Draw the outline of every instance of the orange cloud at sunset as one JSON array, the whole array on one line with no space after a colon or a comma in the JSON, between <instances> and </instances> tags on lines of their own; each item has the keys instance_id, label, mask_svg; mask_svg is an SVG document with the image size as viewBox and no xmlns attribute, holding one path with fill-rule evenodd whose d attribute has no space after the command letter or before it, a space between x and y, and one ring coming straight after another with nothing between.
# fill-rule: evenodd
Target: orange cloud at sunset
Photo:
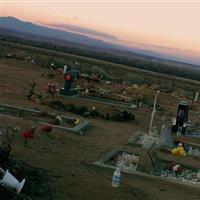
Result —
<instances>
[{"instance_id":1,"label":"orange cloud at sunset","mask_svg":"<svg viewBox=\"0 0 200 200\"><path fill-rule=\"evenodd\" d=\"M123 41L138 42L181 49L200 52L200 26L198 26L198 19L200 19L200 3L174 3L162 3L164 2L156 3L155 2L149 3L145 2L141 3L124 3L105 2L99 3L80 2L71 3L66 1L50 3L43 1L39 3L39 0L19 3L21 2L8 2L12 0L3 1L2 14L4 16L13 16L26 21L50 23L67 24L71 24L79 26L86 27L110 34L111 34L119 38Z\"/></svg>"}]
</instances>

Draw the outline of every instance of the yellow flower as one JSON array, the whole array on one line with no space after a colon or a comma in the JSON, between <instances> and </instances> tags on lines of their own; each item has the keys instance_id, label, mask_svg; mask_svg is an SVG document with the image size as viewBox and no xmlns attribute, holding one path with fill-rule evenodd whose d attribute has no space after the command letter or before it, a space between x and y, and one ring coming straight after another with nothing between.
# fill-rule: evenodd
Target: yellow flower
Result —
<instances>
[{"instance_id":1,"label":"yellow flower","mask_svg":"<svg viewBox=\"0 0 200 200\"><path fill-rule=\"evenodd\" d=\"M76 125L80 124L80 120L81 119L77 118L74 123L74 125Z\"/></svg>"},{"instance_id":2,"label":"yellow flower","mask_svg":"<svg viewBox=\"0 0 200 200\"><path fill-rule=\"evenodd\" d=\"M186 155L185 151L183 147L179 147L172 149L171 152L174 156L185 156Z\"/></svg>"}]
</instances>

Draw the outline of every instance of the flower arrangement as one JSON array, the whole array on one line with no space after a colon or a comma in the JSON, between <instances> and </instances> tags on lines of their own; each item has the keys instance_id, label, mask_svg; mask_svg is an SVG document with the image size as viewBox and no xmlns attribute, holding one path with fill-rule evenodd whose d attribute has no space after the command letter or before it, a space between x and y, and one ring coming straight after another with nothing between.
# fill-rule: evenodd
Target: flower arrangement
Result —
<instances>
[{"instance_id":1,"label":"flower arrangement","mask_svg":"<svg viewBox=\"0 0 200 200\"><path fill-rule=\"evenodd\" d=\"M34 132L36 131L36 127L34 126L33 125L30 129L26 130L21 133L21 137L22 137L24 142L24 146L26 146L28 142L28 140L34 138Z\"/></svg>"}]
</instances>

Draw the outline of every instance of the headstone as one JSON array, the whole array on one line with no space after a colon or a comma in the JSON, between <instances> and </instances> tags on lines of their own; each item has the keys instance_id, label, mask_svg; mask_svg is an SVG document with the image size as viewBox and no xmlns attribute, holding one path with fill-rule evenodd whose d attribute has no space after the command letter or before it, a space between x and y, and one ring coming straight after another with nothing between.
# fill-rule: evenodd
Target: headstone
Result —
<instances>
[{"instance_id":1,"label":"headstone","mask_svg":"<svg viewBox=\"0 0 200 200\"><path fill-rule=\"evenodd\" d=\"M171 133L171 129L165 125L162 125L160 135L160 144L161 146L167 148L171 148L169 149L173 148L174 145L173 140Z\"/></svg>"}]
</instances>

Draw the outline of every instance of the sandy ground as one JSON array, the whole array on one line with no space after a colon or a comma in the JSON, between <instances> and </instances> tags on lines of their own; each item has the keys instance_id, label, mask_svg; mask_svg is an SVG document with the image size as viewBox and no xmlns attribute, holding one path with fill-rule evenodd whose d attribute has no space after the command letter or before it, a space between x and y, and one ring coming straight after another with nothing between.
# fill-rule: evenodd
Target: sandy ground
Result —
<instances>
[{"instance_id":1,"label":"sandy ground","mask_svg":"<svg viewBox=\"0 0 200 200\"><path fill-rule=\"evenodd\" d=\"M84 137L76 135L56 129L53 130L53 139L47 137L41 134L38 125L35 138L29 142L27 147L23 147L21 136L16 136L11 153L15 157L23 160L27 163L45 170L49 172L49 176L53 176L53 186L56 192L57 200L79 199L92 200L112 200L116 199L125 200L129 199L142 200L180 200L187 199L198 200L200 196L199 189L173 184L163 181L147 178L143 178L133 175L122 174L122 182L120 187L117 191L111 187L111 182L113 171L88 165L88 167L82 163L90 163L98 159L105 153L113 148L121 148L131 150L133 147L127 147L126 143L128 139L135 130L147 130L149 122L150 113L148 108L143 108L135 112L137 123L119 123L110 121L106 121L98 119L91 119L92 126ZM51 111L47 106L42 106L27 100L25 95L28 88L28 82L36 80L36 87L38 92L43 92L43 87L49 78L40 74L46 74L46 70L30 64L12 60L0 60L0 102L21 106L30 107ZM25 120L12 119L5 117L0 117L0 126L14 126L19 127L23 130L30 127L32 123ZM170 107L174 106L179 99L175 100L170 97L166 97L160 100L166 108L171 98ZM170 109L164 114L176 114L176 110ZM157 119L161 119L163 113L157 112ZM105 107L98 105L98 107L107 110L114 108ZM62 101L67 102L69 101L62 98ZM69 112L64 114L72 115ZM59 96L57 99L61 99Z\"/></svg>"}]
</instances>

